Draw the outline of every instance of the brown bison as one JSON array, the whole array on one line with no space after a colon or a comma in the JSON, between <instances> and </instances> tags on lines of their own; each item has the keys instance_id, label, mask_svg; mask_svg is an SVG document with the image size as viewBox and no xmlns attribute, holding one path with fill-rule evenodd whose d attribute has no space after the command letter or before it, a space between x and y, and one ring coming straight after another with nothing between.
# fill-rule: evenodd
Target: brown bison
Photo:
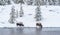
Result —
<instances>
[{"instance_id":1,"label":"brown bison","mask_svg":"<svg viewBox=\"0 0 60 35\"><path fill-rule=\"evenodd\" d=\"M36 23L36 25L37 27L42 28L42 24L40 23Z\"/></svg>"},{"instance_id":2,"label":"brown bison","mask_svg":"<svg viewBox=\"0 0 60 35\"><path fill-rule=\"evenodd\" d=\"M21 21L20 23L16 23L17 26L24 26L24 25Z\"/></svg>"}]
</instances>

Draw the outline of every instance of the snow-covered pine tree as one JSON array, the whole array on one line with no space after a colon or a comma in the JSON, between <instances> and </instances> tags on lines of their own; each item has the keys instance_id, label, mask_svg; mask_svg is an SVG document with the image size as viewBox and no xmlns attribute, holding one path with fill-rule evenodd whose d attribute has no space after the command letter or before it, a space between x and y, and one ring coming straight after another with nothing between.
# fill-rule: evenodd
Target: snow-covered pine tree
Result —
<instances>
[{"instance_id":1,"label":"snow-covered pine tree","mask_svg":"<svg viewBox=\"0 0 60 35\"><path fill-rule=\"evenodd\" d=\"M49 5L49 1L47 0L46 1L46 5Z\"/></svg>"},{"instance_id":2,"label":"snow-covered pine tree","mask_svg":"<svg viewBox=\"0 0 60 35\"><path fill-rule=\"evenodd\" d=\"M50 5L53 5L53 1L51 0L50 1Z\"/></svg>"},{"instance_id":3,"label":"snow-covered pine tree","mask_svg":"<svg viewBox=\"0 0 60 35\"><path fill-rule=\"evenodd\" d=\"M7 3L10 4L11 4L10 0L8 0Z\"/></svg>"},{"instance_id":4,"label":"snow-covered pine tree","mask_svg":"<svg viewBox=\"0 0 60 35\"><path fill-rule=\"evenodd\" d=\"M32 5L34 0L27 0L27 3L28 5Z\"/></svg>"},{"instance_id":5,"label":"snow-covered pine tree","mask_svg":"<svg viewBox=\"0 0 60 35\"><path fill-rule=\"evenodd\" d=\"M41 21L41 13L40 8L41 7L37 6L36 11L36 16L35 14L36 21Z\"/></svg>"},{"instance_id":6,"label":"snow-covered pine tree","mask_svg":"<svg viewBox=\"0 0 60 35\"><path fill-rule=\"evenodd\" d=\"M22 0L18 0L19 3L24 3L24 1Z\"/></svg>"},{"instance_id":7,"label":"snow-covered pine tree","mask_svg":"<svg viewBox=\"0 0 60 35\"><path fill-rule=\"evenodd\" d=\"M40 2L41 1L37 0L37 5L36 12L34 13L36 13L35 17L36 21L41 21L41 15L40 6Z\"/></svg>"},{"instance_id":8,"label":"snow-covered pine tree","mask_svg":"<svg viewBox=\"0 0 60 35\"><path fill-rule=\"evenodd\" d=\"M60 4L60 0L59 1L59 6Z\"/></svg>"},{"instance_id":9,"label":"snow-covered pine tree","mask_svg":"<svg viewBox=\"0 0 60 35\"><path fill-rule=\"evenodd\" d=\"M15 10L13 5L11 11L10 16L9 23L12 23L13 24L15 20Z\"/></svg>"},{"instance_id":10,"label":"snow-covered pine tree","mask_svg":"<svg viewBox=\"0 0 60 35\"><path fill-rule=\"evenodd\" d=\"M59 0L56 0L56 4L59 5Z\"/></svg>"},{"instance_id":11,"label":"snow-covered pine tree","mask_svg":"<svg viewBox=\"0 0 60 35\"><path fill-rule=\"evenodd\" d=\"M41 2L39 1L41 0L35 0L35 4L33 4L39 6Z\"/></svg>"},{"instance_id":12,"label":"snow-covered pine tree","mask_svg":"<svg viewBox=\"0 0 60 35\"><path fill-rule=\"evenodd\" d=\"M22 3L20 3L20 7L21 5L20 10L20 14L19 12L21 18L22 16L23 18L24 13L22 7Z\"/></svg>"},{"instance_id":13,"label":"snow-covered pine tree","mask_svg":"<svg viewBox=\"0 0 60 35\"><path fill-rule=\"evenodd\" d=\"M0 0L0 5L5 5L5 0Z\"/></svg>"},{"instance_id":14,"label":"snow-covered pine tree","mask_svg":"<svg viewBox=\"0 0 60 35\"><path fill-rule=\"evenodd\" d=\"M54 6L55 4L55 0L52 0L53 4Z\"/></svg>"},{"instance_id":15,"label":"snow-covered pine tree","mask_svg":"<svg viewBox=\"0 0 60 35\"><path fill-rule=\"evenodd\" d=\"M20 3L24 3L24 1L22 0L13 0L13 2L17 4Z\"/></svg>"}]
</instances>

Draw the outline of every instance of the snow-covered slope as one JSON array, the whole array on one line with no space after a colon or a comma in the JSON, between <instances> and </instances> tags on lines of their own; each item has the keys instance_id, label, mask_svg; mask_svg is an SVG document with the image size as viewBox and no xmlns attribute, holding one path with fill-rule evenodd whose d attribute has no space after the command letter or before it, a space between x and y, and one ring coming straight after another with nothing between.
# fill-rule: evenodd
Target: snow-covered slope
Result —
<instances>
[{"instance_id":1,"label":"snow-covered slope","mask_svg":"<svg viewBox=\"0 0 60 35\"><path fill-rule=\"evenodd\" d=\"M42 18L41 24L42 22L43 27L60 27L60 6L46 6L48 7L44 6L41 6L41 10L43 19ZM35 15L35 12L36 6L26 5L23 4L24 15L21 19L20 17L16 18L16 21L19 22L23 22L26 28L27 27L36 27L35 23L36 25L35 17L34 19ZM17 27L15 22L15 24L10 24L8 21L10 17L10 14L12 5L7 5L3 6L0 6L0 27ZM21 11L20 10L20 5L18 4L14 4L15 8L15 10ZM31 14L33 15L28 15Z\"/></svg>"},{"instance_id":2,"label":"snow-covered slope","mask_svg":"<svg viewBox=\"0 0 60 35\"><path fill-rule=\"evenodd\" d=\"M44 19L42 21L43 26L46 27L60 27L60 6L47 6L47 8L44 6L42 6L41 9L42 15Z\"/></svg>"}]
</instances>

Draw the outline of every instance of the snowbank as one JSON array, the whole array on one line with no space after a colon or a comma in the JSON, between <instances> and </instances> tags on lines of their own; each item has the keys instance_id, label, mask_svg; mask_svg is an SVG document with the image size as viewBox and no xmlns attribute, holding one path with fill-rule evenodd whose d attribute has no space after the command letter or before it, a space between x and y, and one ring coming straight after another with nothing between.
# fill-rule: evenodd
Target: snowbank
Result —
<instances>
[{"instance_id":1,"label":"snowbank","mask_svg":"<svg viewBox=\"0 0 60 35\"><path fill-rule=\"evenodd\" d=\"M44 28L45 27L60 27L60 6L41 6L42 18L43 18L41 22ZM36 6L32 6L26 5L23 4L24 15L21 19L20 17L16 18L16 21L19 22L23 22L26 28L27 27L36 27L35 23L36 25L35 17L34 19L35 15L35 12ZM8 21L10 17L10 14L12 5L8 5L4 6L0 6L0 27L17 27L15 22L15 24L13 24L9 23ZM18 10L19 12L20 8L19 9L20 5L18 4L13 5L15 6L15 10ZM30 14L32 15L29 15Z\"/></svg>"}]
</instances>

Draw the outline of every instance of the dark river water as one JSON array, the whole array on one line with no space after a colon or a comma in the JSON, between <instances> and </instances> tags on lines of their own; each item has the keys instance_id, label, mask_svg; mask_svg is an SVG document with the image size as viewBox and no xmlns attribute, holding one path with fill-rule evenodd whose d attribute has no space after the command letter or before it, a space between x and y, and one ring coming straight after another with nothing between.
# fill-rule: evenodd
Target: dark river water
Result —
<instances>
[{"instance_id":1,"label":"dark river water","mask_svg":"<svg viewBox=\"0 0 60 35\"><path fill-rule=\"evenodd\" d=\"M45 28L40 29L36 28L0 28L0 35L60 35L60 28L54 27L55 28L50 27L50 28L47 27Z\"/></svg>"}]
</instances>

